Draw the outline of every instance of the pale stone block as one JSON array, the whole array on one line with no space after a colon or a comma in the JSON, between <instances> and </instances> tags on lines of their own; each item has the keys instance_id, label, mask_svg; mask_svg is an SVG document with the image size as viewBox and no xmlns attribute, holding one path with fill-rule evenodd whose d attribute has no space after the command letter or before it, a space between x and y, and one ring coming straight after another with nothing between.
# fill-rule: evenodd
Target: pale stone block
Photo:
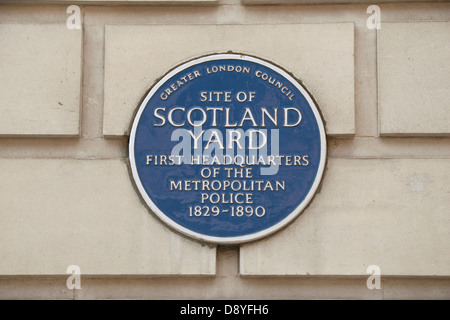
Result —
<instances>
[{"instance_id":1,"label":"pale stone block","mask_svg":"<svg viewBox=\"0 0 450 320\"><path fill-rule=\"evenodd\" d=\"M69 275L66 277L50 277L46 276L42 278L30 277L5 277L0 279L0 300L6 300L66 300L74 298L74 292L79 291L69 289L66 284L67 278ZM84 278L81 283L83 286L84 282Z\"/></svg>"},{"instance_id":2,"label":"pale stone block","mask_svg":"<svg viewBox=\"0 0 450 320\"><path fill-rule=\"evenodd\" d=\"M336 4L359 3L385 3L406 2L439 2L445 0L378 0L375 2L372 0L242 0L242 3L246 5L284 5L307 4Z\"/></svg>"},{"instance_id":3,"label":"pale stone block","mask_svg":"<svg viewBox=\"0 0 450 320\"><path fill-rule=\"evenodd\" d=\"M393 23L383 22L381 28L378 32L378 56L379 62L378 73L379 113L380 135L450 135L450 36L450 22L415 22Z\"/></svg>"},{"instance_id":4,"label":"pale stone block","mask_svg":"<svg viewBox=\"0 0 450 320\"><path fill-rule=\"evenodd\" d=\"M83 5L189 5L191 4L196 5L207 4L205 5L213 4L217 4L219 0L24 0L20 2L23 4L61 4L74 5L78 4ZM17 4L17 0L1 0L0 2L9 3L13 3Z\"/></svg>"},{"instance_id":5,"label":"pale stone block","mask_svg":"<svg viewBox=\"0 0 450 320\"><path fill-rule=\"evenodd\" d=\"M449 210L450 204L450 168L448 159L400 159L396 160L362 159L330 159L321 190L313 200L310 206L286 229L265 240L241 246L240 255L240 274L245 275L309 275L370 276L366 273L368 265L376 265L380 267L381 275L410 276L450 276Z\"/></svg>"},{"instance_id":6,"label":"pale stone block","mask_svg":"<svg viewBox=\"0 0 450 320\"><path fill-rule=\"evenodd\" d=\"M231 51L255 55L269 60L287 69L302 81L316 99L326 121L327 133L333 135L354 135L355 124L354 91L354 27L352 23L337 23L335 24L290 24L256 25L138 25L131 26L117 25L107 25L105 31L105 73L104 134L108 136L119 136L128 134L134 112L151 85L159 78L175 66L185 61L205 54Z\"/></svg>"},{"instance_id":7,"label":"pale stone block","mask_svg":"<svg viewBox=\"0 0 450 320\"><path fill-rule=\"evenodd\" d=\"M65 24L0 24L0 36L1 40L0 51L0 95L2 99L0 103L0 135L55 135L62 136L79 135L82 46L82 34L81 30L67 28Z\"/></svg>"},{"instance_id":8,"label":"pale stone block","mask_svg":"<svg viewBox=\"0 0 450 320\"><path fill-rule=\"evenodd\" d=\"M0 165L0 275L65 275L68 265L79 265L82 275L169 275L173 274L210 275L215 274L215 249L185 238L171 231L158 220L145 208L133 187L126 163L120 160L2 159Z\"/></svg>"}]
</instances>

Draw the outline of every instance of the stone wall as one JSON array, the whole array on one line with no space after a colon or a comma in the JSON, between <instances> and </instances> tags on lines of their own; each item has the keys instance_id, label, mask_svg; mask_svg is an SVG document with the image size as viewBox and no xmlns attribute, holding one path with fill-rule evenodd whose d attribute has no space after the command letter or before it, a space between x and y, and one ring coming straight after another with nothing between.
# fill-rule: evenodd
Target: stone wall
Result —
<instances>
[{"instance_id":1,"label":"stone wall","mask_svg":"<svg viewBox=\"0 0 450 320\"><path fill-rule=\"evenodd\" d=\"M101 299L106 298L261 299L363 298L367 299L422 298L450 298L450 9L448 1L377 1L381 11L381 29L368 29L368 1L281 1L237 0L35 1L0 1L0 298L54 298ZM229 51L252 54L281 65L303 81L317 101L325 118L328 143L328 163L321 189L309 207L288 227L265 239L240 246L214 246L188 239L167 228L143 205L129 175L127 141L134 112L151 85L175 65L204 54ZM80 266L82 289L67 289L67 268L71 265ZM381 289L367 289L368 266L377 265L381 273ZM68 28L68 5L80 6L81 29Z\"/></svg>"}]
</instances>

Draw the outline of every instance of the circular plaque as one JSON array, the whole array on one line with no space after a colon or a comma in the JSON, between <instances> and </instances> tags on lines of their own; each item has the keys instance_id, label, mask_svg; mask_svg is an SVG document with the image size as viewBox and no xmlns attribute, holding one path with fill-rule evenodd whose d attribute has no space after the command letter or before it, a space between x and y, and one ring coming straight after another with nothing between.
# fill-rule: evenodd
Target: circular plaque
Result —
<instances>
[{"instance_id":1,"label":"circular plaque","mask_svg":"<svg viewBox=\"0 0 450 320\"><path fill-rule=\"evenodd\" d=\"M304 87L285 70L265 60L247 55L226 53L204 56L184 63L171 70L153 85L138 109L132 125L129 144L129 156L133 178L142 197L150 209L166 224L185 235L204 241L222 244L242 243L262 238L284 227L302 212L312 199L318 188L322 178L326 160L326 137L324 125L318 108Z\"/></svg>"}]
</instances>

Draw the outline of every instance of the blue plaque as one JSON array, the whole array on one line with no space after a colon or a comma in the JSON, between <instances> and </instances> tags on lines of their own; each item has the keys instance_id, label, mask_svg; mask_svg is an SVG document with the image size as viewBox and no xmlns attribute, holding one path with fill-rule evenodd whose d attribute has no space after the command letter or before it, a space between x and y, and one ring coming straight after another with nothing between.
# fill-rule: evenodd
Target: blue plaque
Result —
<instances>
[{"instance_id":1,"label":"blue plaque","mask_svg":"<svg viewBox=\"0 0 450 320\"><path fill-rule=\"evenodd\" d=\"M204 241L222 244L242 243L262 238L284 227L300 214L310 202L318 189L324 171L326 159L326 137L324 125L319 111L314 101L303 86L286 71L270 62L252 56L228 53L204 56L187 62L174 68L153 85L138 109L132 125L129 143L129 157L133 179L142 197L150 209L166 224L185 235Z\"/></svg>"}]
</instances>

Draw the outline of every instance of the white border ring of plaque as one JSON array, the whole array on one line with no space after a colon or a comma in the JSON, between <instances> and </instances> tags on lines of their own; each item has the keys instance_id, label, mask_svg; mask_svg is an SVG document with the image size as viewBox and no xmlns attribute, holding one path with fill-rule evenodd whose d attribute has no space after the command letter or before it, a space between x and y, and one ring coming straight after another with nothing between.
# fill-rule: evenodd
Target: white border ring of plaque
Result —
<instances>
[{"instance_id":1,"label":"white border ring of plaque","mask_svg":"<svg viewBox=\"0 0 450 320\"><path fill-rule=\"evenodd\" d=\"M145 202L154 214L166 224L175 230L186 236L202 241L218 244L238 244L256 240L263 238L285 227L295 219L308 206L315 195L321 183L323 176L327 158L327 151L326 134L324 125L321 114L314 100L302 84L287 72L280 67L260 58L245 54L227 53L220 53L203 56L186 62L172 69L152 86L137 111L132 124L129 142L129 155L132 177L140 194ZM189 68L195 67L207 63L226 60L251 63L264 67L287 80L290 86L294 87L304 98L311 109L318 128L320 157L317 161L315 176L313 181L300 203L292 210L286 214L281 220L260 230L247 234L243 234L228 236L217 236L197 231L174 220L174 218L169 216L167 211L160 208L151 197L141 178L137 162L142 163L142 159L136 160L135 153L136 133L140 125L141 117L151 99L161 99L160 93L163 87L167 87L169 81Z\"/></svg>"}]
</instances>

